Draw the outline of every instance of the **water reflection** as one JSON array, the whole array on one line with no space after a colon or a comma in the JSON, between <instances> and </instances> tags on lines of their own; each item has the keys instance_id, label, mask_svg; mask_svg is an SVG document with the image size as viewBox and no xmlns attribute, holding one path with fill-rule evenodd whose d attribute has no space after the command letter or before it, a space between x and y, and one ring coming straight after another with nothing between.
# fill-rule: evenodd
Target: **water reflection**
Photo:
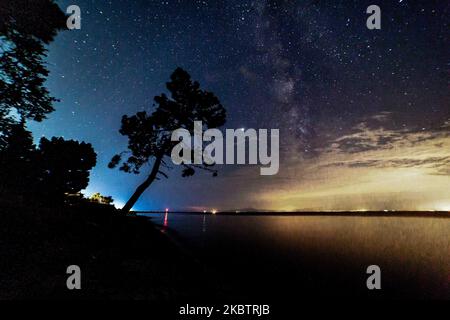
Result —
<instances>
[{"instance_id":1,"label":"water reflection","mask_svg":"<svg viewBox=\"0 0 450 320\"><path fill-rule=\"evenodd\" d=\"M202 227L202 233L205 233L206 231L206 216L207 215L203 214Z\"/></svg>"},{"instance_id":2,"label":"water reflection","mask_svg":"<svg viewBox=\"0 0 450 320\"><path fill-rule=\"evenodd\" d=\"M167 230L168 226L168 211L166 208L164 216L163 226L161 230L164 234Z\"/></svg>"},{"instance_id":3,"label":"water reflection","mask_svg":"<svg viewBox=\"0 0 450 320\"><path fill-rule=\"evenodd\" d=\"M403 276L407 281L413 281L415 287L441 296L448 290L450 257L450 219L441 218L380 217L278 216L234 216L204 214L198 215L171 213L171 229L175 230L183 245L196 254L204 254L231 270L237 268L243 272L242 264L246 263L250 268L260 268L264 265L278 266L276 272L292 275L297 269L299 273L308 271L305 268L319 268L332 275L336 268L349 268L349 272L363 270L363 276L367 266L373 264L380 265L387 279L396 279ZM168 214L165 213L161 222L166 231L168 227Z\"/></svg>"}]
</instances>

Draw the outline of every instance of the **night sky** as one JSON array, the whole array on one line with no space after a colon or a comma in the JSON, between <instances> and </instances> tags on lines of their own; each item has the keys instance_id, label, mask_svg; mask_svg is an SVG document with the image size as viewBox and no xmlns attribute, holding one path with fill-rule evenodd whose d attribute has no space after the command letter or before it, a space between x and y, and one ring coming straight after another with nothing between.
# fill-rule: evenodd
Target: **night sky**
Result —
<instances>
[{"instance_id":1,"label":"night sky","mask_svg":"<svg viewBox=\"0 0 450 320\"><path fill-rule=\"evenodd\" d=\"M92 172L87 194L98 192L112 196L121 207L146 175L137 176L106 168L114 153L125 150L127 139L119 134L121 115L152 109L153 97L165 91L165 83L177 65L184 68L206 89L215 92L229 113L225 128L280 128L280 172L274 176L259 176L259 167L239 166L218 166L219 178L201 173L190 178L182 178L176 168L169 172L170 179L155 182L142 197L134 209L180 209L199 210L215 208L219 210L249 208L279 210L319 210L450 209L450 113L448 83L449 52L448 48L449 8L445 1L233 1L149 1L105 1L72 0L57 2L63 10L73 3L81 7L82 29L61 32L49 48L48 65L51 73L47 84L51 93L62 101L55 105L56 109L43 123L29 123L37 141L41 136L60 136L92 143L98 155L98 163ZM380 5L382 15L381 30L368 30L366 8L372 4Z\"/></svg>"}]
</instances>

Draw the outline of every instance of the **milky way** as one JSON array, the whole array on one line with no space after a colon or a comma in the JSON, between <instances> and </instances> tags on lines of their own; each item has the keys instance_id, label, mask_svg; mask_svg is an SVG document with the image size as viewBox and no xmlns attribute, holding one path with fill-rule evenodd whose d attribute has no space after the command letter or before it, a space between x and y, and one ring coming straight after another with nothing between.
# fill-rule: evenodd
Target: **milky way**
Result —
<instances>
[{"instance_id":1,"label":"milky way","mask_svg":"<svg viewBox=\"0 0 450 320\"><path fill-rule=\"evenodd\" d=\"M297 181L285 182L287 172L293 168L298 171L304 161L323 159L324 150L342 136L350 135L360 123L374 116L389 114L389 129L398 132L434 132L450 118L448 99L448 7L444 1L378 1L382 14L382 30L368 30L366 26L366 9L374 1L96 1L57 1L63 10L73 3L81 7L82 29L61 32L50 47L48 62L51 73L48 83L51 93L62 100L47 120L38 124L28 124L36 135L58 136L91 142L98 153L98 165L93 171L87 193L99 191L116 199L118 203L125 201L143 177L128 175L107 169L106 165L114 153L124 149L126 141L118 132L121 116L145 109L151 110L153 96L165 91L164 84L177 65L185 68L204 87L216 93L228 111L227 128L280 128L282 150L281 162L287 165L279 177L246 186L255 174L236 167L225 168L218 179L200 176L184 181L174 169L169 180L159 182L152 187L138 204L139 208L222 206L246 207L252 199L260 199L259 190L297 185ZM236 196L230 180L242 183L240 194ZM183 188L190 188L196 192L187 195ZM205 197L206 189L211 193Z\"/></svg>"}]
</instances>

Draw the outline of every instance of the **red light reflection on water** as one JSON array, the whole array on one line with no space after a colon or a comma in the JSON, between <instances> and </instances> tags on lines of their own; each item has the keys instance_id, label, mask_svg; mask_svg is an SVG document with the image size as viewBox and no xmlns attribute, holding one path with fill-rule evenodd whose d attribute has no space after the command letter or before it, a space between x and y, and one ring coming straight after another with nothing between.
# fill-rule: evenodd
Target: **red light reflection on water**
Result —
<instances>
[{"instance_id":1,"label":"red light reflection on water","mask_svg":"<svg viewBox=\"0 0 450 320\"><path fill-rule=\"evenodd\" d=\"M168 211L170 210L166 209L165 212L163 226L162 230L161 230L163 233L166 232L166 231L168 227Z\"/></svg>"}]
</instances>

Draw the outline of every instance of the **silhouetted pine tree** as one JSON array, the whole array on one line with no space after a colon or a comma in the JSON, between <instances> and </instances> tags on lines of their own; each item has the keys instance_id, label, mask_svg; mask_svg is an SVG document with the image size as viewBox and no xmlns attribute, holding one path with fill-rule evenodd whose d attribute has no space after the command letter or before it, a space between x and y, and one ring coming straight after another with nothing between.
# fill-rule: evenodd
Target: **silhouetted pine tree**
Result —
<instances>
[{"instance_id":1,"label":"silhouetted pine tree","mask_svg":"<svg viewBox=\"0 0 450 320\"><path fill-rule=\"evenodd\" d=\"M192 81L190 75L181 68L177 68L171 76L171 81L166 84L168 91L172 94L170 98L164 94L154 97L156 109L150 116L144 111L130 117L124 115L122 119L122 125L119 132L128 137L128 149L131 154L126 161L123 161L120 170L139 174L142 166L152 162L152 167L145 181L137 187L134 193L122 209L126 213L131 209L142 194L159 176L167 177L166 173L162 171L160 167L167 167L164 158L170 155L172 148L177 142L171 142L171 133L178 128L183 128L192 133L195 121L201 121L206 128L214 128L222 126L226 120L226 112L219 100L213 93L201 90L198 82ZM196 168L211 170L215 176L216 172L203 165L185 165L182 175L186 177L194 174ZM121 153L113 157L109 165L110 169L116 167L121 161Z\"/></svg>"}]
</instances>

